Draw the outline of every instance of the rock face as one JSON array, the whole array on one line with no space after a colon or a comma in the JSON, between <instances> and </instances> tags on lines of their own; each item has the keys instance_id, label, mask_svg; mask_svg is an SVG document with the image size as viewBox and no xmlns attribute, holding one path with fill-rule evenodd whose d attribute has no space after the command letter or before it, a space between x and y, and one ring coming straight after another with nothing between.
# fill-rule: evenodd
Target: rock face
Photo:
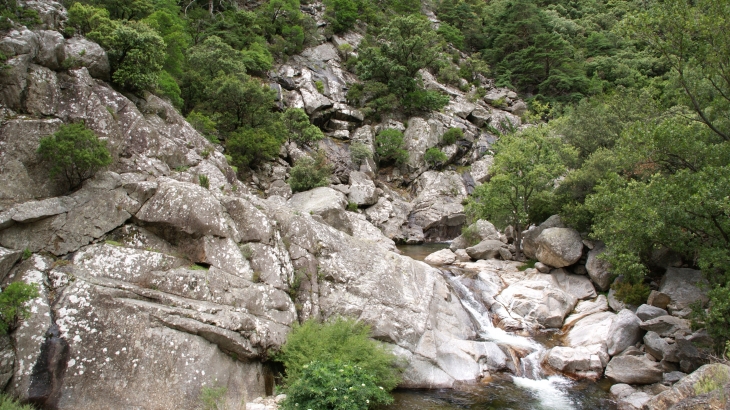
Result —
<instances>
[{"instance_id":1,"label":"rock face","mask_svg":"<svg viewBox=\"0 0 730 410\"><path fill-rule=\"evenodd\" d=\"M670 313L684 317L688 316L691 310L690 304L698 302L704 306L709 300L705 292L699 287L706 283L701 271L697 270L678 268L668 268L660 284L659 292L663 293L669 296L670 300L668 307Z\"/></svg>"},{"instance_id":2,"label":"rock face","mask_svg":"<svg viewBox=\"0 0 730 410\"><path fill-rule=\"evenodd\" d=\"M558 268L569 266L577 262L582 257L583 244L579 233L573 229L567 228L549 228L542 231L536 240L537 248L535 255L538 260L544 264Z\"/></svg>"},{"instance_id":3,"label":"rock face","mask_svg":"<svg viewBox=\"0 0 730 410\"><path fill-rule=\"evenodd\" d=\"M612 274L610 265L609 263L598 258L601 254L605 252L605 246L602 242L598 242L593 249L589 251L586 263L586 269L588 274L591 279L601 291L606 291L610 288Z\"/></svg>"},{"instance_id":4,"label":"rock face","mask_svg":"<svg viewBox=\"0 0 730 410\"><path fill-rule=\"evenodd\" d=\"M672 408L684 409L689 408L713 408L708 406L702 405L698 407L692 407L674 406L679 403L699 393L707 393L719 390L723 390L730 379L730 367L723 364L710 364L704 366L677 382L672 388L653 397L644 404L644 408L650 410L666 410ZM699 390L701 385L708 391Z\"/></svg>"},{"instance_id":5,"label":"rock face","mask_svg":"<svg viewBox=\"0 0 730 410\"><path fill-rule=\"evenodd\" d=\"M536 259L536 253L538 246L536 241L539 236L545 229L558 227L563 228L565 227L558 215L553 215L540 225L522 233L523 237L522 245L525 256L532 259Z\"/></svg>"},{"instance_id":6,"label":"rock face","mask_svg":"<svg viewBox=\"0 0 730 410\"><path fill-rule=\"evenodd\" d=\"M350 190L348 197L349 202L353 202L359 206L368 205L373 205L378 201L378 197L376 193L376 187L372 180L364 173L352 171L349 176L350 180Z\"/></svg>"},{"instance_id":7,"label":"rock face","mask_svg":"<svg viewBox=\"0 0 730 410\"><path fill-rule=\"evenodd\" d=\"M663 373L660 364L650 360L643 356L624 355L612 358L605 370L605 375L610 378L620 383L635 384L649 384L661 382Z\"/></svg>"},{"instance_id":8,"label":"rock face","mask_svg":"<svg viewBox=\"0 0 730 410\"><path fill-rule=\"evenodd\" d=\"M441 172L427 171L416 181L418 195L414 201L413 209L410 216L417 225L422 227L426 240L437 241L451 239L457 236L466 219L461 201L466 198L467 193L461 176L452 171Z\"/></svg>"}]
</instances>

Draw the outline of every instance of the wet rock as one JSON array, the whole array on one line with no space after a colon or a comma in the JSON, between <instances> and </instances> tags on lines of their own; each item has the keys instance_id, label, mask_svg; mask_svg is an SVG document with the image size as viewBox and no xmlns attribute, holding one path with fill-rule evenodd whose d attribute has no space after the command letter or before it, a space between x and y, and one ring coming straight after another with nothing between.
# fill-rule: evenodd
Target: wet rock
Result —
<instances>
[{"instance_id":1,"label":"wet rock","mask_svg":"<svg viewBox=\"0 0 730 410\"><path fill-rule=\"evenodd\" d=\"M453 264L456 260L458 256L448 249L443 249L427 256L423 261L432 265L448 265Z\"/></svg>"},{"instance_id":2,"label":"wet rock","mask_svg":"<svg viewBox=\"0 0 730 410\"><path fill-rule=\"evenodd\" d=\"M588 256L585 267L590 277L601 291L605 291L609 289L611 282L612 273L611 272L611 267L609 263L597 257L606 251L605 245L601 242L597 242L594 246L588 253Z\"/></svg>"},{"instance_id":3,"label":"wet rock","mask_svg":"<svg viewBox=\"0 0 730 410\"><path fill-rule=\"evenodd\" d=\"M565 228L549 228L542 231L536 240L537 249L535 255L538 260L547 265L559 268L571 265L578 261L582 257L583 244L579 233L573 229Z\"/></svg>"},{"instance_id":4,"label":"wet rock","mask_svg":"<svg viewBox=\"0 0 730 410\"><path fill-rule=\"evenodd\" d=\"M611 359L606 368L605 375L617 382L629 384L652 384L662 381L663 371L657 362L653 362L642 356L635 356L625 355L623 356L617 356Z\"/></svg>"},{"instance_id":5,"label":"wet rock","mask_svg":"<svg viewBox=\"0 0 730 410\"><path fill-rule=\"evenodd\" d=\"M613 356L623 351L630 346L634 345L641 340L643 332L640 327L641 321L632 311L625 309L619 312L610 328L607 343L608 354Z\"/></svg>"}]
</instances>

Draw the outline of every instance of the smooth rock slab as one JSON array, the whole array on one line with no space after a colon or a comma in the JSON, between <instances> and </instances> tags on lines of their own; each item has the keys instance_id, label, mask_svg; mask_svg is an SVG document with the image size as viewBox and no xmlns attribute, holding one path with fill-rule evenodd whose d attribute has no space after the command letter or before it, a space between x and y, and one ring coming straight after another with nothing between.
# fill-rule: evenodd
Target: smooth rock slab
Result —
<instances>
[{"instance_id":1,"label":"smooth rock slab","mask_svg":"<svg viewBox=\"0 0 730 410\"><path fill-rule=\"evenodd\" d=\"M657 362L653 362L643 356L616 356L608 364L605 371L606 376L620 383L633 384L650 384L662 381L663 373L661 366Z\"/></svg>"},{"instance_id":2,"label":"smooth rock slab","mask_svg":"<svg viewBox=\"0 0 730 410\"><path fill-rule=\"evenodd\" d=\"M448 265L453 263L457 260L457 255L449 249L443 249L427 256L423 261L432 265Z\"/></svg>"}]
</instances>

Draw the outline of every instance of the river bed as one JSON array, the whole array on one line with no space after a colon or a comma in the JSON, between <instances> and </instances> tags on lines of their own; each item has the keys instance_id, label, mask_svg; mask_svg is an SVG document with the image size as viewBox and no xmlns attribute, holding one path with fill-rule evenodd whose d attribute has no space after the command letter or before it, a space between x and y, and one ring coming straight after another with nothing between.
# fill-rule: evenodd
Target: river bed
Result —
<instances>
[{"instance_id":1,"label":"river bed","mask_svg":"<svg viewBox=\"0 0 730 410\"><path fill-rule=\"evenodd\" d=\"M605 379L594 382L582 380L574 381L562 376L550 376L536 380L505 374L495 374L489 382L463 386L457 389L424 389L414 390L404 389L393 391L394 403L387 406L381 406L379 410L536 410L569 410L600 409L613 410L617 408L608 391L612 383ZM422 260L431 253L448 247L449 243L433 243L421 245L401 245L397 248L405 255L417 260ZM542 336L535 339L548 349L554 345L554 338Z\"/></svg>"}]
</instances>

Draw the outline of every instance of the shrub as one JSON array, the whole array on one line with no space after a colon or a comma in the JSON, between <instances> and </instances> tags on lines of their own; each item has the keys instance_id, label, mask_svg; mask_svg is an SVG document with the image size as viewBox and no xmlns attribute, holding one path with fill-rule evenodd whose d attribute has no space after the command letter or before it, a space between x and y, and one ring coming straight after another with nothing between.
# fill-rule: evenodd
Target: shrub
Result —
<instances>
[{"instance_id":1,"label":"shrub","mask_svg":"<svg viewBox=\"0 0 730 410\"><path fill-rule=\"evenodd\" d=\"M617 299L631 305L635 305L637 306L645 303L650 293L650 288L646 285L642 283L633 283L626 281L617 281L611 286L615 291L615 295Z\"/></svg>"},{"instance_id":2,"label":"shrub","mask_svg":"<svg viewBox=\"0 0 730 410\"><path fill-rule=\"evenodd\" d=\"M315 361L303 366L301 377L291 384L287 390L287 399L280 404L284 410L314 409L329 410L365 410L374 405L391 403L393 399L378 382L375 376L360 366L338 361L328 362Z\"/></svg>"},{"instance_id":3,"label":"shrub","mask_svg":"<svg viewBox=\"0 0 730 410\"><path fill-rule=\"evenodd\" d=\"M371 375L385 391L391 391L400 381L399 371L396 367L396 357L377 342L369 338L370 327L353 319L338 318L321 324L315 320L309 320L300 325L295 324L285 343L282 347L276 359L284 364L286 371L286 384L292 387L296 381L310 374L306 366L315 361L325 364L337 363L358 366Z\"/></svg>"},{"instance_id":4,"label":"shrub","mask_svg":"<svg viewBox=\"0 0 730 410\"><path fill-rule=\"evenodd\" d=\"M452 145L457 141L463 138L463 130L459 128L451 128L442 135L441 140L443 144L448 145Z\"/></svg>"},{"instance_id":5,"label":"shrub","mask_svg":"<svg viewBox=\"0 0 730 410\"><path fill-rule=\"evenodd\" d=\"M282 142L275 136L263 129L243 128L231 134L226 143L226 147L233 160L234 165L239 166L253 166L263 161L273 159L278 154Z\"/></svg>"},{"instance_id":6,"label":"shrub","mask_svg":"<svg viewBox=\"0 0 730 410\"><path fill-rule=\"evenodd\" d=\"M215 387L203 387L199 396L199 400L201 403L203 410L221 410L226 408L224 404L222 404L224 396L228 392L226 387L213 388Z\"/></svg>"},{"instance_id":7,"label":"shrub","mask_svg":"<svg viewBox=\"0 0 730 410\"><path fill-rule=\"evenodd\" d=\"M33 406L29 405L22 405L14 399L4 394L0 394L0 410L35 410Z\"/></svg>"},{"instance_id":8,"label":"shrub","mask_svg":"<svg viewBox=\"0 0 730 410\"><path fill-rule=\"evenodd\" d=\"M101 168L110 164L112 160L110 153L106 146L106 142L98 139L94 132L85 127L84 122L74 124L62 125L57 132L50 136L42 138L37 152L41 158L51 163L50 176L54 177L61 175L66 179L72 189L78 187L85 180L91 177Z\"/></svg>"},{"instance_id":9,"label":"shrub","mask_svg":"<svg viewBox=\"0 0 730 410\"><path fill-rule=\"evenodd\" d=\"M400 165L406 162L409 156L408 151L404 149L404 144L403 133L395 129L385 129L378 134L375 139L375 148L379 163L392 162Z\"/></svg>"},{"instance_id":10,"label":"shrub","mask_svg":"<svg viewBox=\"0 0 730 410\"><path fill-rule=\"evenodd\" d=\"M324 85L322 81L321 80L317 80L316 82L315 80L315 86L317 90L320 94L324 93Z\"/></svg>"},{"instance_id":11,"label":"shrub","mask_svg":"<svg viewBox=\"0 0 730 410\"><path fill-rule=\"evenodd\" d=\"M352 161L355 165L359 165L365 160L369 158L372 159L373 157L373 153L371 149L367 144L358 141L350 144L350 152Z\"/></svg>"},{"instance_id":12,"label":"shrub","mask_svg":"<svg viewBox=\"0 0 730 410\"><path fill-rule=\"evenodd\" d=\"M482 240L477 230L476 223L468 226L462 227L461 234L466 241L469 246L473 246L477 244Z\"/></svg>"},{"instance_id":13,"label":"shrub","mask_svg":"<svg viewBox=\"0 0 730 410\"><path fill-rule=\"evenodd\" d=\"M209 178L204 174L199 174L198 177L200 186L204 188L209 189Z\"/></svg>"},{"instance_id":14,"label":"shrub","mask_svg":"<svg viewBox=\"0 0 730 410\"><path fill-rule=\"evenodd\" d=\"M217 124L213 119L206 115L197 111L193 111L188 114L186 119L188 123L207 139L210 142L216 144L220 143L218 136L218 131L216 128ZM233 160L229 160L230 163Z\"/></svg>"},{"instance_id":15,"label":"shrub","mask_svg":"<svg viewBox=\"0 0 730 410\"><path fill-rule=\"evenodd\" d=\"M288 182L294 192L306 191L314 188L328 185L330 176L332 172L331 167L327 164L325 156L320 152L315 158L303 157L296 161L295 165L290 171L290 177Z\"/></svg>"},{"instance_id":16,"label":"shrub","mask_svg":"<svg viewBox=\"0 0 730 410\"><path fill-rule=\"evenodd\" d=\"M324 135L318 127L310 123L310 121L305 111L299 108L289 108L282 114L282 121L289 134L290 138L300 143L307 144L323 139Z\"/></svg>"},{"instance_id":17,"label":"shrub","mask_svg":"<svg viewBox=\"0 0 730 410\"><path fill-rule=\"evenodd\" d=\"M13 282L4 289L0 294L0 335L4 335L15 328L18 321L29 317L30 311L26 304L29 301L39 296L38 287L34 284L29 284L22 282Z\"/></svg>"},{"instance_id":18,"label":"shrub","mask_svg":"<svg viewBox=\"0 0 730 410\"><path fill-rule=\"evenodd\" d=\"M427 165L434 167L440 166L448 160L448 156L439 149L435 147L427 149L424 155L424 160Z\"/></svg>"},{"instance_id":19,"label":"shrub","mask_svg":"<svg viewBox=\"0 0 730 410\"><path fill-rule=\"evenodd\" d=\"M354 212L358 210L358 204L355 202L348 202L347 209L349 211L350 211Z\"/></svg>"}]
</instances>

